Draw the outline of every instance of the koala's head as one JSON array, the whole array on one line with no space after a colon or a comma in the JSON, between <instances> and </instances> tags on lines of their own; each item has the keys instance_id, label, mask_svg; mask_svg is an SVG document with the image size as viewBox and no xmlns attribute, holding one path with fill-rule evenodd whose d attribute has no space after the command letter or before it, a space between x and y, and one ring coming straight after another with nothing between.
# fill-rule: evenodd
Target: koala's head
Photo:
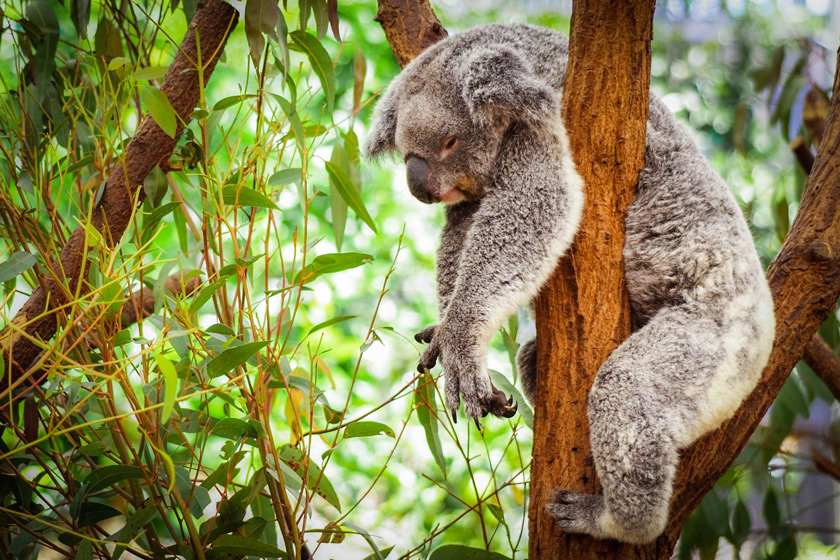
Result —
<instances>
[{"instance_id":1,"label":"koala's head","mask_svg":"<svg viewBox=\"0 0 840 560\"><path fill-rule=\"evenodd\" d=\"M425 203L454 203L482 198L492 187L499 149L506 134L514 124L537 127L545 125L558 109L559 95L532 72L522 57L510 47L499 45L481 45L459 40L457 35L433 46L412 62L390 85L377 105L370 134L365 145L365 153L371 157L398 151L405 159L409 189L414 197Z\"/></svg>"}]
</instances>

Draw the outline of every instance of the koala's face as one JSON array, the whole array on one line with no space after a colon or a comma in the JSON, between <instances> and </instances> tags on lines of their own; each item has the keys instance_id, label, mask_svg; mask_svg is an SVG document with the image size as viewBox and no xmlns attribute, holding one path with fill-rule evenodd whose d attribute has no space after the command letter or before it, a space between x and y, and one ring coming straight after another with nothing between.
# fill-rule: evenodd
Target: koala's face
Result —
<instances>
[{"instance_id":1,"label":"koala's face","mask_svg":"<svg viewBox=\"0 0 840 560\"><path fill-rule=\"evenodd\" d=\"M441 202L450 204L481 198L492 185L493 164L503 135L496 127L479 125L473 122L466 104L460 95L446 95L445 89L434 83L430 83L412 94L407 94L399 106L395 138L395 147L403 157L406 164L408 186L413 196L425 203Z\"/></svg>"},{"instance_id":2,"label":"koala's face","mask_svg":"<svg viewBox=\"0 0 840 560\"><path fill-rule=\"evenodd\" d=\"M559 112L559 94L533 72L524 59L509 46L472 41L468 36L456 36L437 43L412 62L390 85L377 106L372 129L364 147L368 157L398 150L405 160L410 191L419 200L426 203L442 202L452 204L465 200L479 199L495 188L494 177L498 170L497 158L506 133L514 123L531 127L541 127Z\"/></svg>"}]
</instances>

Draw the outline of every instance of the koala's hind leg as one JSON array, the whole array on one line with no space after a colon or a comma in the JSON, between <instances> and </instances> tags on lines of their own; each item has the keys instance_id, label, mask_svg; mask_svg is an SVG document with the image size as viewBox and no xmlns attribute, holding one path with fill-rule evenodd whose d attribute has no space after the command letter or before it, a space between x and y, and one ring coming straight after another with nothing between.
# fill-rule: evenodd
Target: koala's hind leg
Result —
<instances>
[{"instance_id":1,"label":"koala's hind leg","mask_svg":"<svg viewBox=\"0 0 840 560\"><path fill-rule=\"evenodd\" d=\"M536 339L532 339L522 345L517 353L516 359L519 376L526 398L530 401L532 405L536 403L536 399L537 367L536 368L537 354Z\"/></svg>"},{"instance_id":2,"label":"koala's hind leg","mask_svg":"<svg viewBox=\"0 0 840 560\"><path fill-rule=\"evenodd\" d=\"M632 543L651 542L662 532L666 524L679 451L732 415L755 384L766 361L772 339L756 298L745 298L740 306L736 299L720 306L696 305L662 310L614 351L599 371L588 399L588 413L593 459L603 490L603 498L565 492L558 493L548 510L565 530Z\"/></svg>"}]
</instances>

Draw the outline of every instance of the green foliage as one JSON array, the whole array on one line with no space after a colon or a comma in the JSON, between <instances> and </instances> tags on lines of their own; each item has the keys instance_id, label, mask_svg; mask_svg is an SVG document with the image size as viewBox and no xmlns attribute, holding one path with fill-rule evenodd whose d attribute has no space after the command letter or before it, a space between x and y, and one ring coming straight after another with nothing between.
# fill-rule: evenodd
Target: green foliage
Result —
<instances>
[{"instance_id":1,"label":"green foliage","mask_svg":"<svg viewBox=\"0 0 840 560\"><path fill-rule=\"evenodd\" d=\"M0 276L3 288L2 324L8 323L78 225L86 234L90 276L62 311L59 329L29 377L43 382L0 387L0 552L12 558L36 558L42 551L78 558L301 558L303 542L319 558L523 558L527 548L526 508L533 414L510 370L529 329L514 316L490 349L493 383L517 399L520 414L511 420L488 420L480 434L468 423L455 423L442 407L438 374L414 373L420 349L409 334L435 322L432 257L441 214L391 186L390 174L360 161L359 143L375 97L399 69L377 24L375 2L246 0L243 15L171 158L147 177L132 226L113 250L90 222L106 179L119 162L141 116L146 112L171 136L180 124L160 86L197 2L14 1L4 6L0 64ZM800 134L802 81L811 61L799 36L780 37L769 19L748 11L723 32L730 44L688 42L677 29L657 21L653 88L701 133L710 157L735 191L753 225L763 260L772 259L799 203L804 176L796 174L784 138ZM791 558L813 544L791 528L787 497L793 426L820 400L832 398L810 370L800 365L750 447L687 524L678 553L709 558L725 546L764 558ZM133 325L122 324L119 309L142 293L154 312ZM502 17L492 10L463 17L438 10L449 30ZM549 12L531 20L567 30L568 18ZM836 318L822 328L831 345L840 343ZM166 288L168 278L181 273L180 289Z\"/></svg>"}]
</instances>

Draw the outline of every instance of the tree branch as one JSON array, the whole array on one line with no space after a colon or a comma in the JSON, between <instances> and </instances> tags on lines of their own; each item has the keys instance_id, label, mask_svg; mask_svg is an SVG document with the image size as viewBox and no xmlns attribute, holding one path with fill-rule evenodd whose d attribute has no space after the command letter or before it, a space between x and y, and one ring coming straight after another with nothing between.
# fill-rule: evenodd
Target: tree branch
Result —
<instances>
[{"instance_id":1,"label":"tree branch","mask_svg":"<svg viewBox=\"0 0 840 560\"><path fill-rule=\"evenodd\" d=\"M114 247L127 228L136 205L143 201L142 183L152 169L169 158L184 127L189 121L203 88L200 78L206 83L222 53L228 37L238 20L238 12L224 0L203 0L199 5L179 50L169 68L161 88L180 118L175 136L170 138L148 115L143 119L125 152L123 162L111 171L101 198L92 215L91 224L101 233L104 245ZM29 337L47 341L55 334L58 326L57 308L70 301L67 295L75 293L81 280L87 278L86 245L86 229L81 226L74 231L57 259L50 263L51 273L45 277L12 321L16 329L6 328L0 336L0 346L5 354L8 371L0 385L10 385L23 378L30 365L42 350L44 345L35 343L22 335L21 330ZM199 41L201 46L200 55L197 48Z\"/></svg>"},{"instance_id":2,"label":"tree branch","mask_svg":"<svg viewBox=\"0 0 840 560\"><path fill-rule=\"evenodd\" d=\"M756 389L744 402L736 415L717 430L701 439L685 453L680 466L676 490L671 506L671 518L664 539L672 545L676 542L683 524L691 512L729 467L746 444L820 325L834 309L840 293L840 163L840 71L835 76L831 103L820 150L806 186L798 214L779 253L770 266L767 275L774 298L776 321L776 338L769 362Z\"/></svg>"},{"instance_id":3,"label":"tree branch","mask_svg":"<svg viewBox=\"0 0 840 560\"><path fill-rule=\"evenodd\" d=\"M818 376L832 393L837 400L840 401L840 358L817 332L810 340L807 345L802 359Z\"/></svg>"},{"instance_id":4,"label":"tree branch","mask_svg":"<svg viewBox=\"0 0 840 560\"><path fill-rule=\"evenodd\" d=\"M448 36L427 0L379 0L378 5L378 11L375 21L380 23L400 66L404 68L407 64L429 46Z\"/></svg>"},{"instance_id":5,"label":"tree branch","mask_svg":"<svg viewBox=\"0 0 840 560\"><path fill-rule=\"evenodd\" d=\"M120 311L120 324L123 329L140 320L148 317L154 312L155 302L153 290L144 286L140 291L133 293L123 304ZM200 286L202 280L197 276L186 280L181 272L168 276L164 281L163 286L171 295L188 297L194 294Z\"/></svg>"}]
</instances>

